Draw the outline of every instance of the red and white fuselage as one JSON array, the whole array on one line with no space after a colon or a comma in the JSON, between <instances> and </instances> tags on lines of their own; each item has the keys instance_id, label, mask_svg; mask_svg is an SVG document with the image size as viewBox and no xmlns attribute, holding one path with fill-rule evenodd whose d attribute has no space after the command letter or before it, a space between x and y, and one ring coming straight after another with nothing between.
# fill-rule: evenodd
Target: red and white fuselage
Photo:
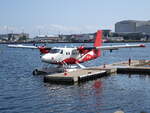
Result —
<instances>
[{"instance_id":1,"label":"red and white fuselage","mask_svg":"<svg viewBox=\"0 0 150 113\"><path fill-rule=\"evenodd\" d=\"M82 63L96 58L98 57L98 56L95 51L96 50L86 50L82 49L82 45L80 48L75 47L73 48L57 48L59 47L51 49L48 53L42 55L41 58L42 61L47 63L56 64L65 64L63 63L70 64Z\"/></svg>"},{"instance_id":2,"label":"red and white fuselage","mask_svg":"<svg viewBox=\"0 0 150 113\"><path fill-rule=\"evenodd\" d=\"M41 60L44 62L54 64L73 64L82 63L87 61L92 60L100 56L101 52L100 51L100 47L98 50L97 46L98 47L102 46L102 31L100 30L98 31L97 31L94 44L93 47L86 47L82 46L70 48L61 48L55 47L51 49L47 50L46 49L46 48L39 47L39 49L43 55L41 56Z\"/></svg>"}]
</instances>

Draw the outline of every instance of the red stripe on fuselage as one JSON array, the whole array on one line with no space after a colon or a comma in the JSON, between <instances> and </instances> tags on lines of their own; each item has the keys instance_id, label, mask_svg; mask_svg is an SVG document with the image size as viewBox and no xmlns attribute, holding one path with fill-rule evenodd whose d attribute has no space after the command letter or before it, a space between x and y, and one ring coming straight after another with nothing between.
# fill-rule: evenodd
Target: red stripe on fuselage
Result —
<instances>
[{"instance_id":1,"label":"red stripe on fuselage","mask_svg":"<svg viewBox=\"0 0 150 113\"><path fill-rule=\"evenodd\" d=\"M76 62L80 62L76 59L74 58L68 58L62 61L68 64L76 64Z\"/></svg>"},{"instance_id":2,"label":"red stripe on fuselage","mask_svg":"<svg viewBox=\"0 0 150 113\"><path fill-rule=\"evenodd\" d=\"M92 54L88 54L82 59L83 60L79 62L84 62L95 59L98 57L96 54L90 55ZM93 51L94 51L94 50L93 49Z\"/></svg>"},{"instance_id":3,"label":"red stripe on fuselage","mask_svg":"<svg viewBox=\"0 0 150 113\"><path fill-rule=\"evenodd\" d=\"M81 46L76 49L78 49L80 54L85 54L89 52L90 50L85 49L84 46Z\"/></svg>"},{"instance_id":4,"label":"red stripe on fuselage","mask_svg":"<svg viewBox=\"0 0 150 113\"><path fill-rule=\"evenodd\" d=\"M65 64L63 63L70 64L76 64L78 61L78 63L82 63L87 61L92 60L98 57L94 55L95 56L88 54L86 56L85 55L83 59L79 61L78 59L73 58L69 58L62 60L64 61L58 62L54 62L51 64Z\"/></svg>"}]
</instances>

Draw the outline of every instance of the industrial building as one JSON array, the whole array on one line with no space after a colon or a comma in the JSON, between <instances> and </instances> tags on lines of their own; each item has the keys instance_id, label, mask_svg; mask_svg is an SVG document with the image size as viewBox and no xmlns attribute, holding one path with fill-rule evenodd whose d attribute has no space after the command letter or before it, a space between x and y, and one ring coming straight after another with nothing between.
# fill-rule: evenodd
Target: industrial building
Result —
<instances>
[{"instance_id":1,"label":"industrial building","mask_svg":"<svg viewBox=\"0 0 150 113\"><path fill-rule=\"evenodd\" d=\"M15 33L10 33L6 34L0 34L0 42L22 42L27 40L28 38L29 40L29 34L25 33L17 33L19 34Z\"/></svg>"},{"instance_id":2,"label":"industrial building","mask_svg":"<svg viewBox=\"0 0 150 113\"><path fill-rule=\"evenodd\" d=\"M59 36L55 35L40 35L36 36L33 40L33 41L38 42L58 42L60 40Z\"/></svg>"},{"instance_id":3,"label":"industrial building","mask_svg":"<svg viewBox=\"0 0 150 113\"><path fill-rule=\"evenodd\" d=\"M94 37L94 33L88 33L86 34L78 34L64 35L60 35L60 39L63 41L68 42L88 42L93 41Z\"/></svg>"},{"instance_id":4,"label":"industrial building","mask_svg":"<svg viewBox=\"0 0 150 113\"><path fill-rule=\"evenodd\" d=\"M115 32L118 33L141 33L150 35L150 21L144 21L130 20L126 20L118 22L115 24Z\"/></svg>"},{"instance_id":5,"label":"industrial building","mask_svg":"<svg viewBox=\"0 0 150 113\"><path fill-rule=\"evenodd\" d=\"M95 34L97 33L85 33L83 34L78 34L64 35L60 35L60 36L63 41L72 42L94 42L95 38ZM110 36L111 32L111 30L107 29L102 30L103 32L103 38L106 39L104 38Z\"/></svg>"}]
</instances>

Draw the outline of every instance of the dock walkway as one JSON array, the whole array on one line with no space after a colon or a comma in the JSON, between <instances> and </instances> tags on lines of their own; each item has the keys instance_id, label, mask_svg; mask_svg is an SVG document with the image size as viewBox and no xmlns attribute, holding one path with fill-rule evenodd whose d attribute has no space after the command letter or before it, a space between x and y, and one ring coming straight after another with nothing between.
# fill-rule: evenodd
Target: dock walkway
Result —
<instances>
[{"instance_id":1,"label":"dock walkway","mask_svg":"<svg viewBox=\"0 0 150 113\"><path fill-rule=\"evenodd\" d=\"M92 67L84 69L78 69L75 71L60 73L58 73L50 75L46 75L44 78L44 82L54 83L59 84L72 84L81 82L98 78L109 75L113 73L141 73L150 74L150 67L145 67L145 65L149 65L150 64L150 60L134 60L130 62L130 64L129 66L129 61L125 61L111 64L105 65L94 67Z\"/></svg>"}]
</instances>

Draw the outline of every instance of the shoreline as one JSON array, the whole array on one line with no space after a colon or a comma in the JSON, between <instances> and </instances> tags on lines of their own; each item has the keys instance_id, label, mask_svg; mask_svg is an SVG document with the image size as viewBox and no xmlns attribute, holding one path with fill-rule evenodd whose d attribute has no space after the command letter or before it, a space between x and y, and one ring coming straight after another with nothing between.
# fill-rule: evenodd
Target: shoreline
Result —
<instances>
[{"instance_id":1,"label":"shoreline","mask_svg":"<svg viewBox=\"0 0 150 113\"><path fill-rule=\"evenodd\" d=\"M0 42L0 44L33 44L36 43L34 44L47 43L94 43L92 42L34 42L30 41L32 42ZM150 41L109 41L107 42L102 42L105 43L149 43Z\"/></svg>"}]
</instances>

